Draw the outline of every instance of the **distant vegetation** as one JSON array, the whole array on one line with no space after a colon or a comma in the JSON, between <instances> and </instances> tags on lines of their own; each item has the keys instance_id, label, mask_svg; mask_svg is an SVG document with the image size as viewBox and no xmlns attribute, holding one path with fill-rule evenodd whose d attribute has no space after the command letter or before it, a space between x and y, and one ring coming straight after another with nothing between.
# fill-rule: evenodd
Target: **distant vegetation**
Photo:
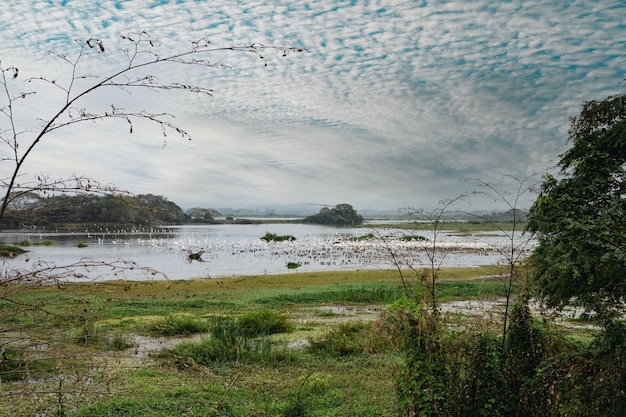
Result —
<instances>
[{"instance_id":1,"label":"distant vegetation","mask_svg":"<svg viewBox=\"0 0 626 417\"><path fill-rule=\"evenodd\" d=\"M307 223L338 226L355 226L363 224L363 217L356 212L350 204L339 204L333 208L323 207L317 214L303 218L303 223Z\"/></svg>"},{"instance_id":2,"label":"distant vegetation","mask_svg":"<svg viewBox=\"0 0 626 417\"><path fill-rule=\"evenodd\" d=\"M164 197L150 194L142 194L134 196L122 196L118 197L89 194L73 195L60 195L48 197L43 197L34 193L29 193L15 200L3 220L2 228L15 228L25 225L50 226L61 224L74 224L97 223L129 224L146 226L164 224L203 223L215 223L214 216L220 214L212 209L193 208L185 212L177 205Z\"/></svg>"},{"instance_id":3,"label":"distant vegetation","mask_svg":"<svg viewBox=\"0 0 626 417\"><path fill-rule=\"evenodd\" d=\"M259 239L263 240L267 242L276 241L294 241L297 239L293 236L289 235L278 235L273 233L267 232L267 233Z\"/></svg>"},{"instance_id":4,"label":"distant vegetation","mask_svg":"<svg viewBox=\"0 0 626 417\"><path fill-rule=\"evenodd\" d=\"M18 255L26 252L27 251L18 246L12 245L8 245L1 243L0 244L0 257L5 257L12 258Z\"/></svg>"}]
</instances>

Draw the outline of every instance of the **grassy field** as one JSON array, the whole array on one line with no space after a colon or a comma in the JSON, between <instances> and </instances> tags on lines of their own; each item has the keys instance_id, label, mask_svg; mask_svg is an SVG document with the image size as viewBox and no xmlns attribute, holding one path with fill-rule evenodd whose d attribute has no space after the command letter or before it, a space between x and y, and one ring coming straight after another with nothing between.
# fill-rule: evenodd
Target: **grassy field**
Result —
<instances>
[{"instance_id":1,"label":"grassy field","mask_svg":"<svg viewBox=\"0 0 626 417\"><path fill-rule=\"evenodd\" d=\"M11 303L0 301L3 330L0 341L5 348L4 360L0 361L0 415L25 416L328 416L396 416L395 374L402 360L393 341L393 330L386 307L403 295L397 271L358 271L350 272L291 274L220 279L126 282L119 281L69 284L64 289L44 288L22 291ZM497 266L442 269L438 291L441 301L496 298L504 294L504 283L493 277L503 272ZM23 346L27 356L14 356L10 344Z\"/></svg>"},{"instance_id":2,"label":"grassy field","mask_svg":"<svg viewBox=\"0 0 626 417\"><path fill-rule=\"evenodd\" d=\"M454 221L447 222L446 221L438 223L438 230L455 231L460 234L469 233L495 231L511 231L513 227L513 222L452 222ZM376 225L376 227L388 227L409 230L433 230L433 224L429 222L408 222L406 223L383 225ZM526 225L525 223L520 223L515 225L518 232L523 231Z\"/></svg>"}]
</instances>

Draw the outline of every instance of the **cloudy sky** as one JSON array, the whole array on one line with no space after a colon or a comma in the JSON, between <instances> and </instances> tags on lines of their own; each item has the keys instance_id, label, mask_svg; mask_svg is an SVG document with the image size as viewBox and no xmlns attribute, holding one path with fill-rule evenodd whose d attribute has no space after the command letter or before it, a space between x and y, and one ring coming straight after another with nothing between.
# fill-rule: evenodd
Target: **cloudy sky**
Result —
<instances>
[{"instance_id":1,"label":"cloudy sky","mask_svg":"<svg viewBox=\"0 0 626 417\"><path fill-rule=\"evenodd\" d=\"M549 171L565 148L569 118L577 113L582 102L624 92L620 83L626 76L626 4L621 0L477 0L351 1L97 0L4 0L0 6L0 66L19 68L19 77L8 81L9 93L38 92L14 103L12 108L23 152L41 127L40 120L47 120L66 103L63 90L42 82L25 82L32 77L44 77L66 87L71 80L73 68L58 56L73 60L80 51L78 43L92 37L101 40L106 52L83 57L75 75L107 76L129 65L123 49L133 45L119 35L146 30L155 46L153 55L141 55L141 59L187 51L193 40L208 39L214 47L244 46L254 43L307 49L284 57L280 51L264 51L265 62L254 54L213 52L203 58L226 65L212 68L167 64L150 66L144 72L165 83L178 82L216 90L213 96L183 92L108 88L85 95L75 106L96 112L112 105L129 111L166 112L177 118L168 119L191 134L191 142L170 131L164 139L159 125L136 122L130 135L128 123L118 120L82 123L50 133L37 146L22 169L24 181L42 173L58 178L74 174L89 176L134 192L160 194L183 207L245 207L272 204L351 204L358 209L434 208L438 201L474 187L460 180L475 177L507 188L506 174L520 178ZM72 91L77 94L99 78L77 78ZM0 117L0 128L6 137L10 124L7 117ZM476 208L491 203L476 201ZM5 147L1 156L11 155Z\"/></svg>"}]
</instances>

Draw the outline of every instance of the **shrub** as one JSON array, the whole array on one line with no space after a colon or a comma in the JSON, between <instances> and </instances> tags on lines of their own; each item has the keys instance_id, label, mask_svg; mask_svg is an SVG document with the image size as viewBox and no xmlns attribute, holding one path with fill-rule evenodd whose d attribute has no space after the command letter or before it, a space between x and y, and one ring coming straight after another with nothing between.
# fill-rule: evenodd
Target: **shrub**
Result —
<instances>
[{"instance_id":1,"label":"shrub","mask_svg":"<svg viewBox=\"0 0 626 417\"><path fill-rule=\"evenodd\" d=\"M208 337L203 339L199 342L184 342L176 346L172 351L175 359L175 363L181 368L191 366L195 364L206 366L210 365L215 362L220 362L239 361L247 352L247 346L234 340L227 340Z\"/></svg>"},{"instance_id":2,"label":"shrub","mask_svg":"<svg viewBox=\"0 0 626 417\"><path fill-rule=\"evenodd\" d=\"M279 333L285 333L292 330L292 326L289 324L287 316L268 310L259 310L261 311L248 312L239 317L236 324L239 331L247 337L253 337L269 335Z\"/></svg>"},{"instance_id":3,"label":"shrub","mask_svg":"<svg viewBox=\"0 0 626 417\"><path fill-rule=\"evenodd\" d=\"M371 326L363 322L349 322L339 324L334 327L322 338L314 340L309 340L309 349L312 353L325 354L334 357L341 357L355 354L359 354L364 352L367 341L365 333Z\"/></svg>"},{"instance_id":4,"label":"shrub","mask_svg":"<svg viewBox=\"0 0 626 417\"><path fill-rule=\"evenodd\" d=\"M186 367L195 364L206 366L216 362L238 361L244 359L249 353L250 348L248 338L243 335L237 325L233 317L227 316L214 316L210 324L209 336L202 339L199 343L193 342L185 342L178 345L171 351L177 366Z\"/></svg>"},{"instance_id":5,"label":"shrub","mask_svg":"<svg viewBox=\"0 0 626 417\"><path fill-rule=\"evenodd\" d=\"M279 235L272 233L267 232L261 239L267 242L274 241L278 242L283 241L293 241L297 239L293 236L289 235Z\"/></svg>"}]
</instances>

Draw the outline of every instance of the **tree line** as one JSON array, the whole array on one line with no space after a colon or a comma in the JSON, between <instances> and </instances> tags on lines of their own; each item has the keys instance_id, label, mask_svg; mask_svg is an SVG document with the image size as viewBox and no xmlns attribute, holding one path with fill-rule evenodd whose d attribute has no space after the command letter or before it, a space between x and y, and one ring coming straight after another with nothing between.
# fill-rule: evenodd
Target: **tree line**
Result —
<instances>
[{"instance_id":1,"label":"tree line","mask_svg":"<svg viewBox=\"0 0 626 417\"><path fill-rule=\"evenodd\" d=\"M215 223L215 216L220 214L213 209L193 208L185 211L175 203L162 196L147 194L141 194L133 196L121 196L86 194L66 195L60 195L45 197L35 193L27 193L13 200L1 222L2 228L17 228L27 226L49 226L57 224L65 225L99 223L141 225L146 226L164 224L203 223Z\"/></svg>"},{"instance_id":2,"label":"tree line","mask_svg":"<svg viewBox=\"0 0 626 417\"><path fill-rule=\"evenodd\" d=\"M13 198L0 225L4 229L13 229L31 226L48 227L53 225L92 224L98 223L117 224L126 224L138 226L147 226L165 224L173 225L195 223L210 224L217 223L216 217L221 215L218 211L208 208L195 207L185 211L175 203L162 196L150 194L128 195L104 195L85 193L71 195L65 194L50 196L43 196L33 191ZM363 224L363 217L349 204L344 203L331 208L325 207L317 214L304 218L303 223L339 226L354 226Z\"/></svg>"}]
</instances>

